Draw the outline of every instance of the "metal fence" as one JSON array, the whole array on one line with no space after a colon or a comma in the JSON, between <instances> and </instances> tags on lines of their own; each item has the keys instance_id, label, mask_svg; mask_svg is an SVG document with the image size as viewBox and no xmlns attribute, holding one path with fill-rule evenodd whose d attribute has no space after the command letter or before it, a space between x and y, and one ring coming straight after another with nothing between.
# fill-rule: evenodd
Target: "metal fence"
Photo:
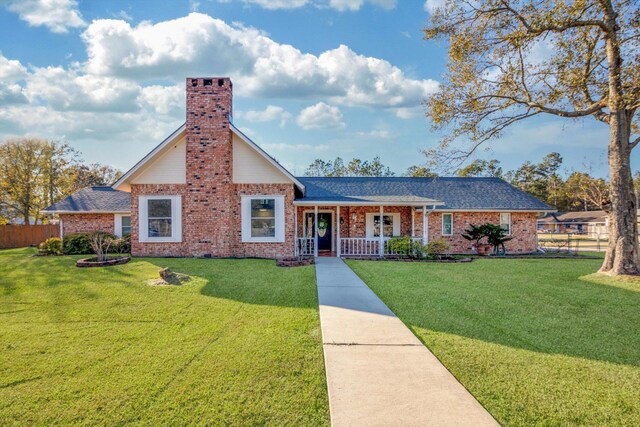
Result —
<instances>
[{"instance_id":1,"label":"metal fence","mask_svg":"<svg viewBox=\"0 0 640 427\"><path fill-rule=\"evenodd\" d=\"M538 223L538 247L544 251L565 251L576 252L580 251L601 252L606 251L608 244L608 230L605 223L569 222L563 222L559 223Z\"/></svg>"}]
</instances>

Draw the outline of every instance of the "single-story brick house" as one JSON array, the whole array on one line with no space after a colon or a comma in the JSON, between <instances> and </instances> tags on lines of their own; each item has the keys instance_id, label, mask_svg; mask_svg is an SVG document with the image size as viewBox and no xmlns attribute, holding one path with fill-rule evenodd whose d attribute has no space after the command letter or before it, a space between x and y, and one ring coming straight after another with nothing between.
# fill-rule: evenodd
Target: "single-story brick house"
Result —
<instances>
[{"instance_id":1,"label":"single-story brick house","mask_svg":"<svg viewBox=\"0 0 640 427\"><path fill-rule=\"evenodd\" d=\"M337 178L295 177L232 124L232 84L229 78L188 78L186 82L186 122L111 186L86 188L49 207L44 211L60 216L61 235L83 231L107 231L120 235L131 232L133 256L286 257L301 254L317 255L321 252L338 255L382 255L388 250L386 241L393 236L410 236L425 241L441 238L448 240L454 253L470 253L472 243L462 238L463 230L471 224L491 223L502 224L514 238L507 245L507 251L521 253L536 251L536 222L538 215L555 209L498 178L471 178L343 177Z\"/></svg>"},{"instance_id":2,"label":"single-story brick house","mask_svg":"<svg viewBox=\"0 0 640 427\"><path fill-rule=\"evenodd\" d=\"M602 210L594 211L562 212L548 213L543 217L538 219L538 229L540 232L553 233L572 233L594 235L599 234L601 235L608 234L608 216L606 212Z\"/></svg>"}]
</instances>

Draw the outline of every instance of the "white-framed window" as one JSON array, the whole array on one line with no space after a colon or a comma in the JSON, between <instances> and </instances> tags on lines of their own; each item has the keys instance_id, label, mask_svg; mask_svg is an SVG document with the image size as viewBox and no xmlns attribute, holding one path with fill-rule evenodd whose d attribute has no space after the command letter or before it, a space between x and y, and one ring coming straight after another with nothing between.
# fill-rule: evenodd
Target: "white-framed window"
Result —
<instances>
[{"instance_id":1,"label":"white-framed window","mask_svg":"<svg viewBox=\"0 0 640 427\"><path fill-rule=\"evenodd\" d=\"M385 237L400 236L400 213L383 213L383 219L382 224L383 236ZM378 238L380 235L380 213L366 213L366 238Z\"/></svg>"},{"instance_id":2,"label":"white-framed window","mask_svg":"<svg viewBox=\"0 0 640 427\"><path fill-rule=\"evenodd\" d=\"M285 228L284 195L253 195L251 196L242 196L241 201L242 242L285 242Z\"/></svg>"},{"instance_id":3,"label":"white-framed window","mask_svg":"<svg viewBox=\"0 0 640 427\"><path fill-rule=\"evenodd\" d=\"M499 224L502 228L506 230L508 235L511 235L511 213L500 213L500 224Z\"/></svg>"},{"instance_id":4,"label":"white-framed window","mask_svg":"<svg viewBox=\"0 0 640 427\"><path fill-rule=\"evenodd\" d=\"M182 242L182 201L181 196L155 195L153 196L139 196L139 238L141 242Z\"/></svg>"},{"instance_id":5,"label":"white-framed window","mask_svg":"<svg viewBox=\"0 0 640 427\"><path fill-rule=\"evenodd\" d=\"M122 237L123 235L131 233L131 218L130 214L115 214L114 221L114 234L118 237Z\"/></svg>"},{"instance_id":6,"label":"white-framed window","mask_svg":"<svg viewBox=\"0 0 640 427\"><path fill-rule=\"evenodd\" d=\"M445 236L449 236L453 235L453 214L451 213L443 213L442 216L442 235Z\"/></svg>"}]
</instances>

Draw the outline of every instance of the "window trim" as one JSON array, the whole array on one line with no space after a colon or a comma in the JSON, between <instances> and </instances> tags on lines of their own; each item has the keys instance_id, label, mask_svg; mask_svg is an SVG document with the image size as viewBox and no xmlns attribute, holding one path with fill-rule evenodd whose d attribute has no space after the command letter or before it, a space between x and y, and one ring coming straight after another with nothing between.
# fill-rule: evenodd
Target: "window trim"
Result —
<instances>
[{"instance_id":1,"label":"window trim","mask_svg":"<svg viewBox=\"0 0 640 427\"><path fill-rule=\"evenodd\" d=\"M242 243L254 243L258 242L271 243L281 243L285 242L285 220L284 195L265 195L257 194L255 195L245 195L241 196L241 239ZM264 199L275 199L275 237L251 237L251 200L261 200Z\"/></svg>"},{"instance_id":2,"label":"window trim","mask_svg":"<svg viewBox=\"0 0 640 427\"><path fill-rule=\"evenodd\" d=\"M381 214L378 212L367 212L366 215L366 238L371 239L379 239L379 236L374 236L374 220L375 216L379 216ZM393 226L393 238L401 235L400 226L401 228L400 213L398 212L383 212L383 216L392 216ZM389 238L385 236L384 238Z\"/></svg>"},{"instance_id":3,"label":"window trim","mask_svg":"<svg viewBox=\"0 0 640 427\"><path fill-rule=\"evenodd\" d=\"M182 197L179 195L140 195L139 199L139 242L182 242ZM148 200L166 200L171 200L171 223L172 237L152 237L148 236Z\"/></svg>"},{"instance_id":4,"label":"window trim","mask_svg":"<svg viewBox=\"0 0 640 427\"><path fill-rule=\"evenodd\" d=\"M507 235L509 235L510 236L512 232L512 217L511 212L500 212L499 215L499 224L502 228L502 215L508 215L508 222Z\"/></svg>"},{"instance_id":5,"label":"window trim","mask_svg":"<svg viewBox=\"0 0 640 427\"><path fill-rule=\"evenodd\" d=\"M125 213L121 214L114 214L114 235L120 238L122 237L124 233L122 231L122 218L125 217L130 217L130 222L131 220L131 214L129 213ZM130 227L132 227L131 224Z\"/></svg>"},{"instance_id":6,"label":"window trim","mask_svg":"<svg viewBox=\"0 0 640 427\"><path fill-rule=\"evenodd\" d=\"M442 213L441 218L441 235L444 236L453 236L454 232L454 217L453 213L452 213L446 212L448 213ZM444 224L445 226L444 217L446 216L450 216L451 218L451 228L450 233L445 233L445 229Z\"/></svg>"}]
</instances>

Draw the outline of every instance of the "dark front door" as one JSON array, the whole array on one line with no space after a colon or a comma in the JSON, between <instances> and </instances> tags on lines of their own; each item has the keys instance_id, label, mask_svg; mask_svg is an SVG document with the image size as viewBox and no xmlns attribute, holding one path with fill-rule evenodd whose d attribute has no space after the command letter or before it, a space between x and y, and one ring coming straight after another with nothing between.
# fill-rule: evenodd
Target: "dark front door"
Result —
<instances>
[{"instance_id":1,"label":"dark front door","mask_svg":"<svg viewBox=\"0 0 640 427\"><path fill-rule=\"evenodd\" d=\"M332 224L332 214L329 212L322 212L318 214L318 251L332 251L332 235L333 231ZM308 237L313 237L315 228L314 219L315 215L311 212L307 212L306 215L305 222L307 229L306 233Z\"/></svg>"}]
</instances>

